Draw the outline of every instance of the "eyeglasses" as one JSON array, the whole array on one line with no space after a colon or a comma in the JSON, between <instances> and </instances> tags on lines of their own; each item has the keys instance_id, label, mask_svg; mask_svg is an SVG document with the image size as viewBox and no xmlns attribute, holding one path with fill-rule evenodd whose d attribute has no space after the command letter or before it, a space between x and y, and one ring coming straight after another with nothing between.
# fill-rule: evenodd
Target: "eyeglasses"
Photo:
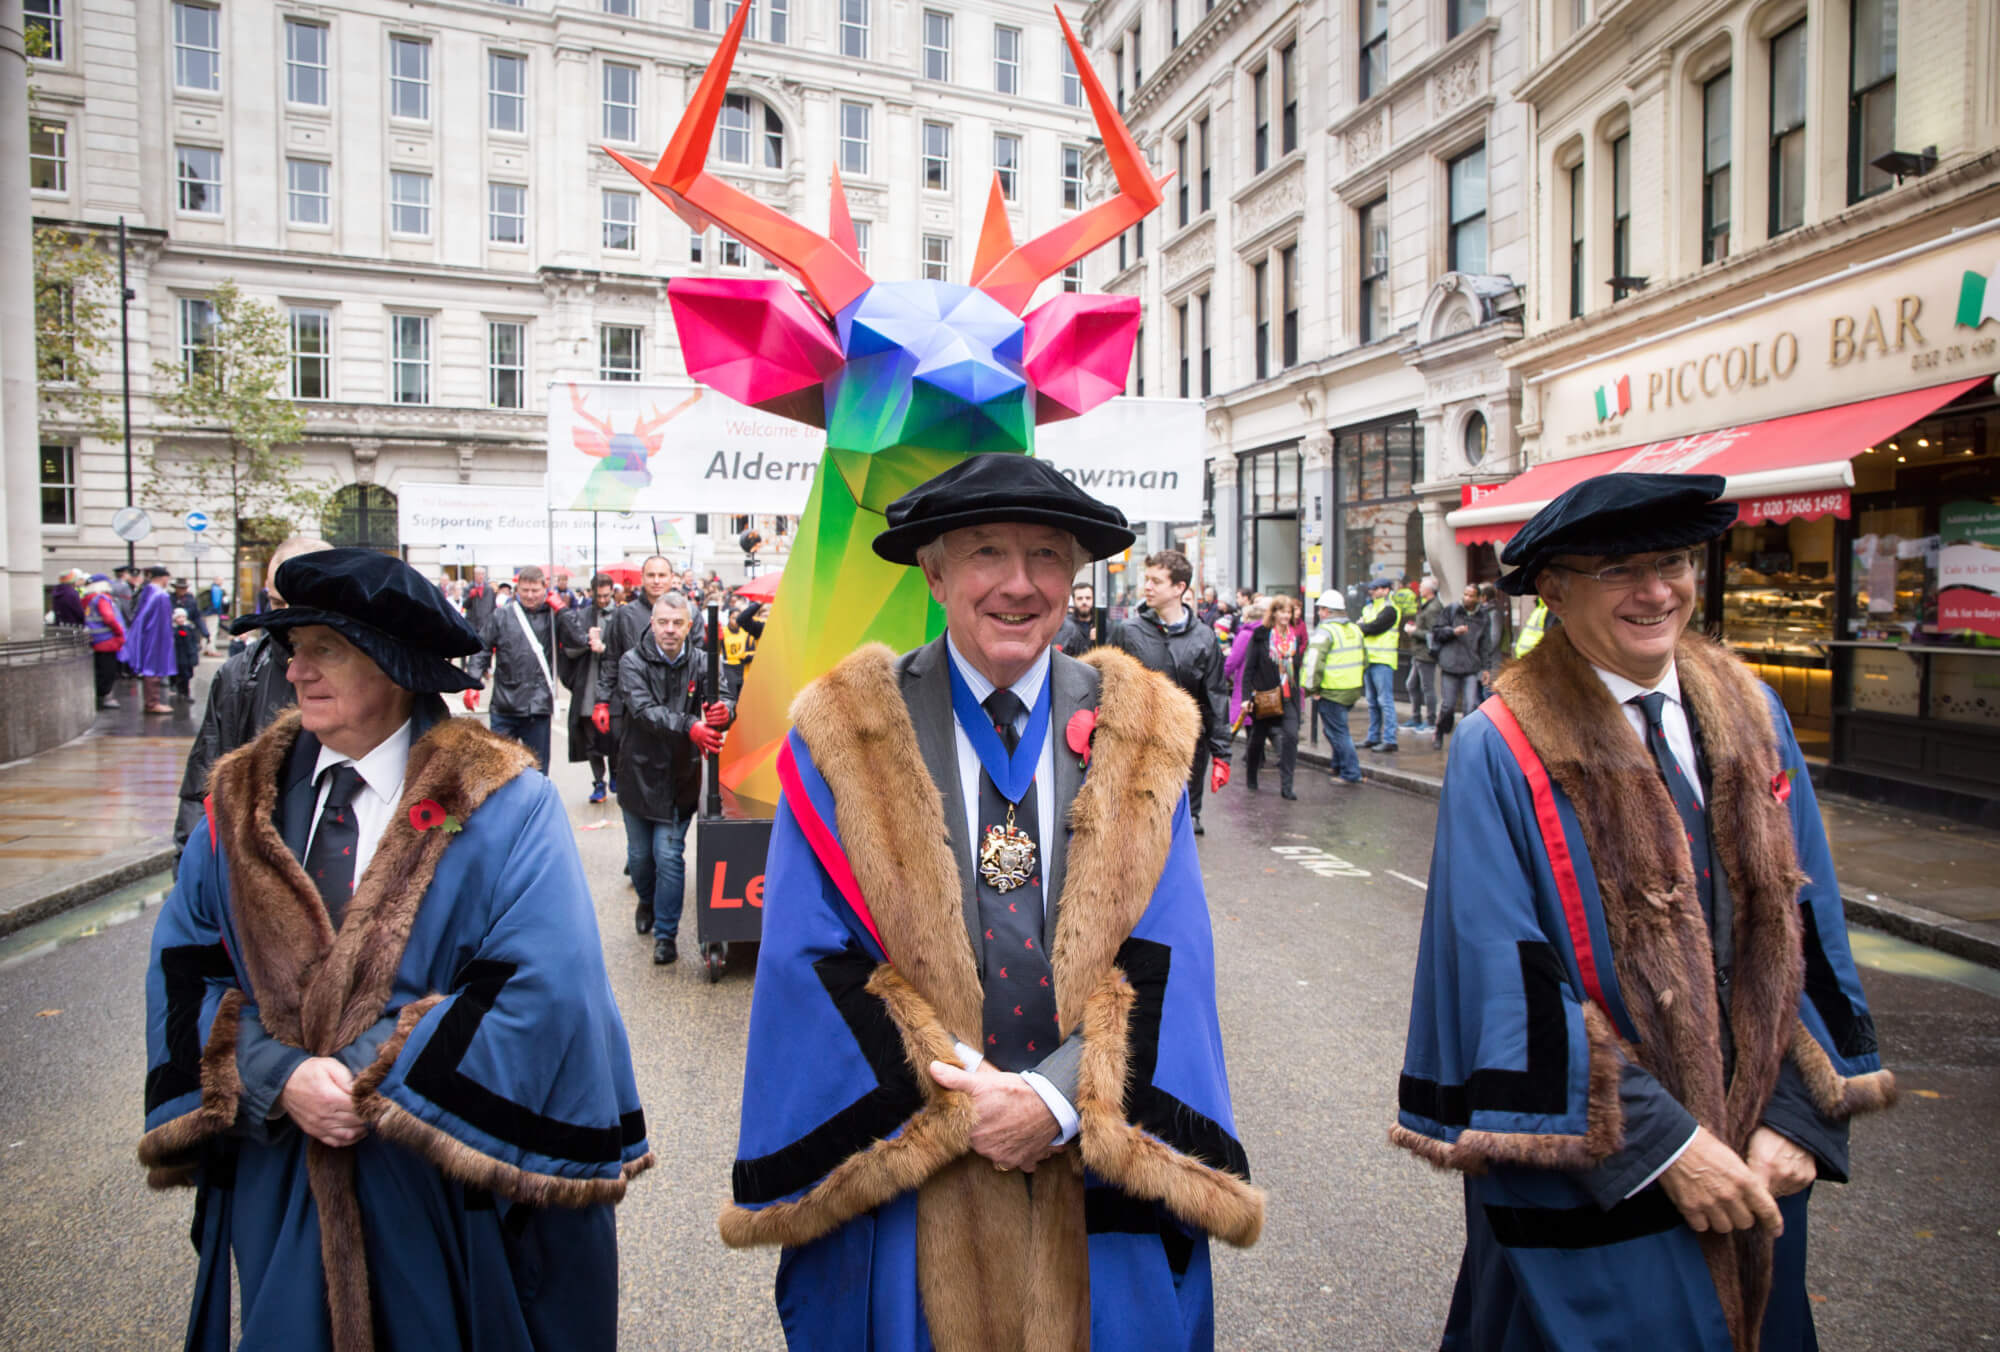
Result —
<instances>
[{"instance_id":1,"label":"eyeglasses","mask_svg":"<svg viewBox=\"0 0 2000 1352\"><path fill-rule=\"evenodd\" d=\"M1623 590L1639 586L1649 575L1671 584L1689 576L1694 568L1693 555L1686 553L1668 553L1648 563L1618 564L1594 571L1579 570L1556 562L1548 565L1576 575L1589 578L1607 590Z\"/></svg>"}]
</instances>

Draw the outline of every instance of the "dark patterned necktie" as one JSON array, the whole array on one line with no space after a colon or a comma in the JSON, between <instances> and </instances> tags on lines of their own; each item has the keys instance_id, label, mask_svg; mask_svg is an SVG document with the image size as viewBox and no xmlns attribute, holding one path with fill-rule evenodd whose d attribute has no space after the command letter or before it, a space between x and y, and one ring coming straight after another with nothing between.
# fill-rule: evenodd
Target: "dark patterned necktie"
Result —
<instances>
[{"instance_id":1,"label":"dark patterned necktie","mask_svg":"<svg viewBox=\"0 0 2000 1352\"><path fill-rule=\"evenodd\" d=\"M351 803L364 782L352 762L332 766L325 774L329 787L303 866L316 886L334 927L338 929L351 898L355 879L355 852L358 842L358 826Z\"/></svg>"},{"instance_id":2,"label":"dark patterned necktie","mask_svg":"<svg viewBox=\"0 0 2000 1352\"><path fill-rule=\"evenodd\" d=\"M1733 958L1733 904L1727 881L1717 868L1710 829L1710 819L1691 780L1667 742L1663 719L1666 696L1656 691L1627 701L1641 708L1647 727L1646 742L1679 816L1687 839L1701 910L1709 930L1714 957L1726 1079L1733 1073L1734 1039L1728 1036ZM1700 748L1692 714L1683 707L1690 726L1690 741Z\"/></svg>"},{"instance_id":3,"label":"dark patterned necktie","mask_svg":"<svg viewBox=\"0 0 2000 1352\"><path fill-rule=\"evenodd\" d=\"M1013 806L1013 826L1037 841L1036 866L1029 881L1002 894L975 868L982 938L985 1056L1003 1071L1030 1069L1053 1051L1059 1040L1051 967L1042 945L1043 898L1039 841L1037 789L1032 782L1020 802ZM982 703L1010 756L1020 741L1013 724L1025 711L1025 704L1009 689L998 689ZM1006 826L1009 806L983 767L979 777L979 842L984 842L989 828Z\"/></svg>"}]
</instances>

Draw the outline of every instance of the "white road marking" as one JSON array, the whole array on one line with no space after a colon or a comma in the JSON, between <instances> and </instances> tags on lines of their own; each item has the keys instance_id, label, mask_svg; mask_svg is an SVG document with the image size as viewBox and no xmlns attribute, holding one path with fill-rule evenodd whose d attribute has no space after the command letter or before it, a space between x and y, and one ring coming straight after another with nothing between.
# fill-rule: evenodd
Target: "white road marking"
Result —
<instances>
[{"instance_id":1,"label":"white road marking","mask_svg":"<svg viewBox=\"0 0 2000 1352\"><path fill-rule=\"evenodd\" d=\"M1309 871L1323 877L1348 877L1363 878L1371 876L1368 871L1317 847L1307 846L1271 846L1273 852L1289 859Z\"/></svg>"},{"instance_id":2,"label":"white road marking","mask_svg":"<svg viewBox=\"0 0 2000 1352\"><path fill-rule=\"evenodd\" d=\"M1421 890L1427 890L1427 883L1405 874L1392 870L1384 870L1391 876L1399 879L1416 887Z\"/></svg>"}]
</instances>

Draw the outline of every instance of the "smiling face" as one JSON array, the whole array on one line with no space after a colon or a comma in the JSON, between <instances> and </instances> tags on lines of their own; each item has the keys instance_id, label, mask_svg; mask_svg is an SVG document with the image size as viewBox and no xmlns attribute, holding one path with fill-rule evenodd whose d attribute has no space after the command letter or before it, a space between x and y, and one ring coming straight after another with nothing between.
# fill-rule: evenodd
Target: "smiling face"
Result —
<instances>
[{"instance_id":1,"label":"smiling face","mask_svg":"<svg viewBox=\"0 0 2000 1352\"><path fill-rule=\"evenodd\" d=\"M1613 588L1588 575L1614 565L1649 565L1666 556L1688 557L1690 550L1685 548L1624 556L1564 556L1537 577L1537 588L1552 613L1561 620L1573 645L1591 663L1647 687L1655 686L1670 666L1678 639L1692 619L1697 572L1691 568L1675 581L1664 580L1650 566L1641 568L1642 579L1634 585Z\"/></svg>"},{"instance_id":2,"label":"smiling face","mask_svg":"<svg viewBox=\"0 0 2000 1352\"><path fill-rule=\"evenodd\" d=\"M358 758L366 754L409 718L414 699L411 693L394 684L371 658L330 627L306 624L290 631L289 640L292 652L286 675L295 688L303 727L336 752Z\"/></svg>"},{"instance_id":3,"label":"smiling face","mask_svg":"<svg viewBox=\"0 0 2000 1352\"><path fill-rule=\"evenodd\" d=\"M943 548L923 559L923 568L931 593L945 609L948 631L961 654L998 687L1016 682L1049 646L1061 625L1077 557L1073 536L1055 527L1001 522L949 531L939 541Z\"/></svg>"}]
</instances>

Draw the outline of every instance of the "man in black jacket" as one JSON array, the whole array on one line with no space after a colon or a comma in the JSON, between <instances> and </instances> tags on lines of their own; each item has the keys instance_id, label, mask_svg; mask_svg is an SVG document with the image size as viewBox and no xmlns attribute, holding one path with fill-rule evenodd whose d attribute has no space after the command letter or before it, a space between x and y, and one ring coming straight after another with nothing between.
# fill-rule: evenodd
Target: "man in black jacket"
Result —
<instances>
[{"instance_id":1,"label":"man in black jacket","mask_svg":"<svg viewBox=\"0 0 2000 1352\"><path fill-rule=\"evenodd\" d=\"M495 733L518 741L535 753L538 766L546 775L549 766L552 718L555 706L555 611L546 604L547 585L543 572L532 564L516 574L516 602L495 609L480 631L482 649L467 661L467 676L482 684L490 665L494 670L494 688L489 725ZM464 691L463 702L467 711L476 711L480 692L477 688Z\"/></svg>"},{"instance_id":2,"label":"man in black jacket","mask_svg":"<svg viewBox=\"0 0 2000 1352\"><path fill-rule=\"evenodd\" d=\"M1187 787L1194 834L1204 834L1201 817L1205 770L1218 792L1229 780L1231 730L1226 712L1230 685L1223 671L1224 658L1214 631L1185 607L1185 595L1192 577L1192 567L1182 552L1168 549L1147 557L1141 581L1145 604L1110 636L1109 641L1153 670L1163 673L1193 698L1202 716L1204 736L1198 741Z\"/></svg>"},{"instance_id":3,"label":"man in black jacket","mask_svg":"<svg viewBox=\"0 0 2000 1352\"><path fill-rule=\"evenodd\" d=\"M634 922L640 933L654 933L654 964L674 963L685 888L684 838L699 801L703 756L718 751L733 714L733 692L725 687L723 699L704 706L700 696L707 663L702 650L691 638L692 615L684 595L666 591L654 605L649 627L618 662L618 684L622 707L618 761L623 774L618 795L627 835L627 870L638 898Z\"/></svg>"},{"instance_id":4,"label":"man in black jacket","mask_svg":"<svg viewBox=\"0 0 2000 1352\"><path fill-rule=\"evenodd\" d=\"M483 566L476 566L473 571L473 578L462 598L463 613L475 631L483 632L487 620L491 619L496 607L496 598L494 590L488 579L488 570Z\"/></svg>"},{"instance_id":5,"label":"man in black jacket","mask_svg":"<svg viewBox=\"0 0 2000 1352\"><path fill-rule=\"evenodd\" d=\"M1069 656L1076 657L1106 641L1106 635L1099 625L1094 603L1094 585L1088 581L1075 583L1071 590L1071 606L1056 637L1055 647Z\"/></svg>"},{"instance_id":6,"label":"man in black jacket","mask_svg":"<svg viewBox=\"0 0 2000 1352\"><path fill-rule=\"evenodd\" d=\"M602 638L606 647L600 657L594 703L591 713L593 725L612 740L614 748L622 743L623 703L619 688L619 666L624 654L633 648L650 627L654 606L676 581L672 562L657 554L642 562L640 592L614 611L604 627ZM615 754L610 774L612 793L617 793L617 763Z\"/></svg>"},{"instance_id":7,"label":"man in black jacket","mask_svg":"<svg viewBox=\"0 0 2000 1352\"><path fill-rule=\"evenodd\" d=\"M561 678L572 696L567 719L568 758L572 763L588 759L594 783L589 802L602 803L607 795L607 763L616 747L607 733L600 733L591 721L600 667L605 660L604 632L614 611L613 582L607 575L600 573L591 578L591 594L562 609L557 618Z\"/></svg>"},{"instance_id":8,"label":"man in black jacket","mask_svg":"<svg viewBox=\"0 0 2000 1352\"><path fill-rule=\"evenodd\" d=\"M188 756L180 789L174 840L178 851L204 817L204 802L213 765L225 755L250 741L295 701L294 689L287 678L289 652L267 631L227 659L210 682L202 721ZM267 569L265 587L272 610L285 606L274 581L280 564L297 555L333 548L320 538L294 536L282 542L272 554Z\"/></svg>"}]
</instances>

